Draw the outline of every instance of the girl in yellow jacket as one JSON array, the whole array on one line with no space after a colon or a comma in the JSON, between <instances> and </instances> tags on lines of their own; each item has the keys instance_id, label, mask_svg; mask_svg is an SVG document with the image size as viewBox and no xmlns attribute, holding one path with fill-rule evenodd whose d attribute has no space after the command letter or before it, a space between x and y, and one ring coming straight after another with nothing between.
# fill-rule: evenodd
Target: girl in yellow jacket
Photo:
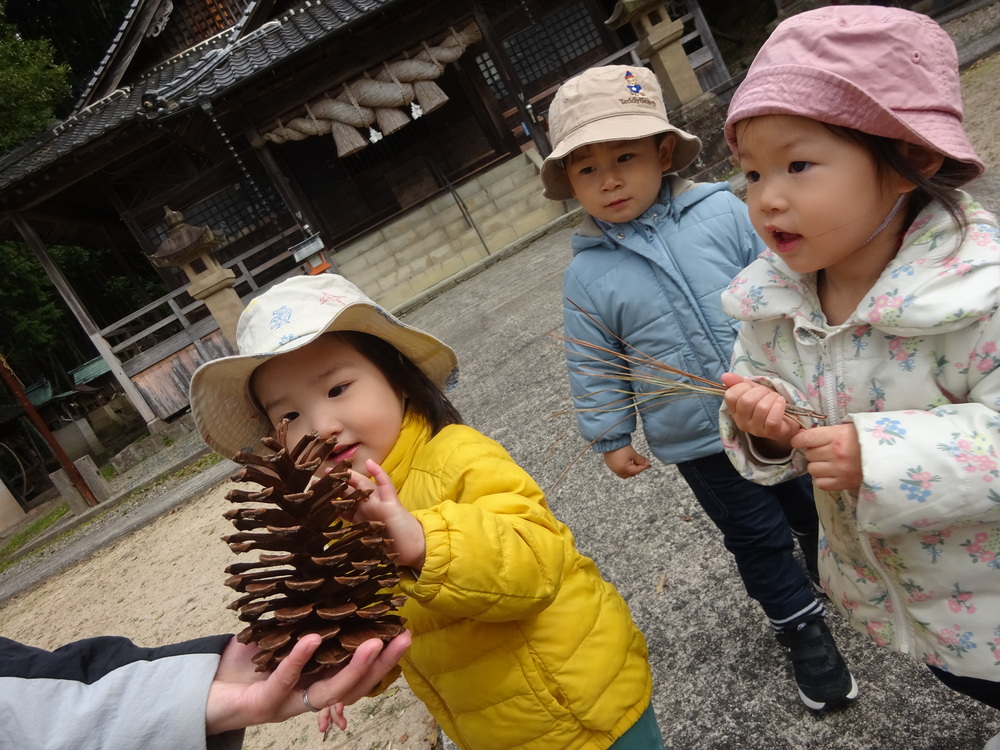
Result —
<instances>
[{"instance_id":1,"label":"girl in yellow jacket","mask_svg":"<svg viewBox=\"0 0 1000 750\"><path fill-rule=\"evenodd\" d=\"M191 386L192 413L207 444L225 456L256 448L279 421L289 418L288 443L310 433L338 439L336 448L316 473L326 472L343 459L366 473L353 473L351 484L374 491L356 510L355 519L386 522L402 572L400 588L409 597L402 610L413 642L401 661L404 677L450 738L465 750L654 749L664 747L650 703L652 687L645 640L619 593L602 578L593 561L576 551L571 531L553 516L538 485L500 445L464 424L443 391L458 380L455 352L434 337L400 322L340 275L322 274L288 279L256 298L240 316L237 337L240 354L206 363L194 375Z\"/></svg>"}]
</instances>

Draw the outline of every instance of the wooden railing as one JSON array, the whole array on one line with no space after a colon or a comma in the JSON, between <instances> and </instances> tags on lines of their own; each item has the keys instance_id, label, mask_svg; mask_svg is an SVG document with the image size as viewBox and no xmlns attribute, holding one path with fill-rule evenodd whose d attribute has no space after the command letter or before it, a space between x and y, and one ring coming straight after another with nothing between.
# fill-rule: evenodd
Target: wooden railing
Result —
<instances>
[{"instance_id":1,"label":"wooden railing","mask_svg":"<svg viewBox=\"0 0 1000 750\"><path fill-rule=\"evenodd\" d=\"M200 350L199 340L219 326L208 312L203 301L189 298L186 287L171 292L103 328L100 332L121 362L126 374L133 376L191 344ZM235 290L242 298L260 289L258 278L276 266L287 263L290 268L279 276L291 276L298 267L292 258L289 239L301 235L300 228L295 226L282 230L222 265L235 271ZM136 332L131 331L139 320L159 310L163 313L160 319ZM156 334L165 328L179 324L182 329L161 340ZM260 262L254 263L254 258L267 251L271 252ZM275 246L280 243L282 247L274 253Z\"/></svg>"}]
</instances>

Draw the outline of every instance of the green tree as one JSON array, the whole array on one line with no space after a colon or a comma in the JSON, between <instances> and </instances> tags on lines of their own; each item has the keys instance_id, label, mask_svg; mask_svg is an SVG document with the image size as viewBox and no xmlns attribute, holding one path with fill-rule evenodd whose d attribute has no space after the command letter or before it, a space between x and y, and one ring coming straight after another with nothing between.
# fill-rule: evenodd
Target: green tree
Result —
<instances>
[{"instance_id":1,"label":"green tree","mask_svg":"<svg viewBox=\"0 0 1000 750\"><path fill-rule=\"evenodd\" d=\"M52 44L45 39L31 40L22 38L0 13L0 109L5 115L0 121L0 151L9 150L41 132L52 123L56 107L64 101L69 93L69 86L67 82L68 66L54 63Z\"/></svg>"},{"instance_id":2,"label":"green tree","mask_svg":"<svg viewBox=\"0 0 1000 750\"><path fill-rule=\"evenodd\" d=\"M0 286L0 353L7 358L12 368L27 385L44 375L58 382L58 376L52 372L53 357L57 357L64 369L70 369L86 359L79 358L79 340L83 335L70 316L57 292L35 259L20 242L0 242L0 265L3 269L3 282Z\"/></svg>"},{"instance_id":3,"label":"green tree","mask_svg":"<svg viewBox=\"0 0 1000 750\"><path fill-rule=\"evenodd\" d=\"M132 4L132 0L0 0L5 7L7 20L16 26L23 38L51 41L56 61L69 66L68 78L75 100L83 91L108 51L128 9ZM57 114L61 116L70 114L57 108Z\"/></svg>"},{"instance_id":4,"label":"green tree","mask_svg":"<svg viewBox=\"0 0 1000 750\"><path fill-rule=\"evenodd\" d=\"M30 250L21 242L2 242L0 246L0 330L0 355L7 357L13 368L27 385L43 376L62 390L68 390L73 384L65 373L98 355L97 351ZM164 285L150 274L133 274L145 288L145 297L140 296L131 278L114 271L121 268L121 261L106 250L53 245L47 249L99 326L108 325L129 311L139 308L150 298L157 298L166 292ZM134 322L139 328L151 324L160 318L155 313ZM173 327L163 329L164 336L174 332Z\"/></svg>"}]
</instances>

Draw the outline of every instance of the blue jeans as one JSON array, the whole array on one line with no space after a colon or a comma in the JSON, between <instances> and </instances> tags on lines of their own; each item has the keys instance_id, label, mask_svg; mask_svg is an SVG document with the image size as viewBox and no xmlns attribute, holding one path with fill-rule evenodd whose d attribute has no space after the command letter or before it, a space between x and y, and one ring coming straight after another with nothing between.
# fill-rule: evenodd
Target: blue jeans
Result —
<instances>
[{"instance_id":1,"label":"blue jeans","mask_svg":"<svg viewBox=\"0 0 1000 750\"><path fill-rule=\"evenodd\" d=\"M1000 709L1000 682L993 681L977 678L958 676L935 667L928 665L931 672L943 683L953 689L993 708Z\"/></svg>"},{"instance_id":2,"label":"blue jeans","mask_svg":"<svg viewBox=\"0 0 1000 750\"><path fill-rule=\"evenodd\" d=\"M817 559L818 523L810 480L802 477L774 486L758 485L740 476L723 451L706 457L678 463L677 468L691 488L698 502L722 533L724 545L733 555L747 593L760 604L776 629L810 616L822 615L826 610L816 599L805 572L794 557L794 536L799 538L803 551L813 565Z\"/></svg>"}]
</instances>

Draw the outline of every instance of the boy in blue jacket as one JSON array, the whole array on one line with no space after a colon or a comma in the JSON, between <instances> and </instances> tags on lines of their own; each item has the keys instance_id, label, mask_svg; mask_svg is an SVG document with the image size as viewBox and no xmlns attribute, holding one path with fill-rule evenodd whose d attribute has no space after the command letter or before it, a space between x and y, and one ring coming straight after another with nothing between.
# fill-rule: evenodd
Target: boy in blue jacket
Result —
<instances>
[{"instance_id":1,"label":"boy in blue jacket","mask_svg":"<svg viewBox=\"0 0 1000 750\"><path fill-rule=\"evenodd\" d=\"M630 445L639 413L649 448L664 464L675 464L705 511L719 528L750 596L760 603L791 660L801 700L815 711L844 704L857 697L858 688L824 621L825 609L793 555L793 535L798 538L814 580L818 539L817 518L810 489L801 479L768 488L741 478L723 452L717 421L721 398L705 395L649 401L643 392L653 388L621 378L621 360L615 355L641 352L669 365L716 382L728 368L735 337L734 323L722 311L720 296L731 280L765 248L751 225L745 205L729 191L728 183L693 183L675 174L692 163L701 149L700 139L669 124L658 81L650 69L608 66L592 68L562 84L548 112L553 150L540 171L546 197L555 200L577 199L588 215L573 239L573 259L564 274L564 336L601 347L605 351L567 342L567 364L579 428L613 473L627 480L652 465ZM622 393L634 396L623 410Z\"/></svg>"}]
</instances>

